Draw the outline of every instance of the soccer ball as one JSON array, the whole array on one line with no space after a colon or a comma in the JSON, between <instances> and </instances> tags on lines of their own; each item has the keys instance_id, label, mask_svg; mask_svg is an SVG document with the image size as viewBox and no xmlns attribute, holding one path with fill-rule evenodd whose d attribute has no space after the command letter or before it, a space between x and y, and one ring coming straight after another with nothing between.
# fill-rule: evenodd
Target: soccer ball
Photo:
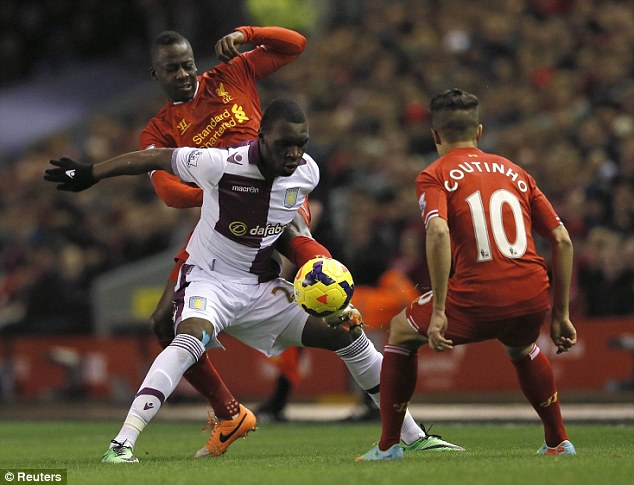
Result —
<instances>
[{"instance_id":1,"label":"soccer ball","mask_svg":"<svg viewBox=\"0 0 634 485\"><path fill-rule=\"evenodd\" d=\"M324 257L317 257L306 262L298 271L294 280L294 291L295 299L302 309L311 315L319 317L325 317L345 308L349 304L354 292L354 282L351 274L345 266L335 259Z\"/></svg>"}]
</instances>

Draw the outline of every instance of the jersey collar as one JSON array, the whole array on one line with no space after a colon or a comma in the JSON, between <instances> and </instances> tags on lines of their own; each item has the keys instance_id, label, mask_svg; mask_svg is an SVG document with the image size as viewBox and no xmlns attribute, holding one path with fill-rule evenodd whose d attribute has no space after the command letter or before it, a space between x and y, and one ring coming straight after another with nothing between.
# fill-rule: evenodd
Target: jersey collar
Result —
<instances>
[{"instance_id":1,"label":"jersey collar","mask_svg":"<svg viewBox=\"0 0 634 485\"><path fill-rule=\"evenodd\" d=\"M200 76L198 76L197 79L197 84L194 95L193 96L190 100L185 101L173 102L172 103L174 106L186 103L193 101L196 97L199 91L201 85L200 80Z\"/></svg>"}]
</instances>

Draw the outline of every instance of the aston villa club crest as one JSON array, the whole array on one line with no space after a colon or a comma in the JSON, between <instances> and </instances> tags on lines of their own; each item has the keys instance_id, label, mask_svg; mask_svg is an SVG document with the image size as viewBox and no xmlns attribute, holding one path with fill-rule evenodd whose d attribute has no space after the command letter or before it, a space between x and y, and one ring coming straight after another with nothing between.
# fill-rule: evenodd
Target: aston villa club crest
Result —
<instances>
[{"instance_id":1,"label":"aston villa club crest","mask_svg":"<svg viewBox=\"0 0 634 485\"><path fill-rule=\"evenodd\" d=\"M294 207L297 201L297 197L299 192L299 187L294 187L296 188L290 188L286 190L285 198L284 199L284 205L286 208L290 208Z\"/></svg>"},{"instance_id":2,"label":"aston villa club crest","mask_svg":"<svg viewBox=\"0 0 634 485\"><path fill-rule=\"evenodd\" d=\"M207 302L205 297L197 296L192 296L189 300L189 308L193 310L206 310Z\"/></svg>"}]
</instances>

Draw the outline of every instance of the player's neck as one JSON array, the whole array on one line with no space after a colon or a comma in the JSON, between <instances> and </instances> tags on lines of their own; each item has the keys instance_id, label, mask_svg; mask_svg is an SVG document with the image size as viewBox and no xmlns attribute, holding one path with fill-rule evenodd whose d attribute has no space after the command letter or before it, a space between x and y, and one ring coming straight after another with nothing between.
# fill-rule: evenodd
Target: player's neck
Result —
<instances>
[{"instance_id":1,"label":"player's neck","mask_svg":"<svg viewBox=\"0 0 634 485\"><path fill-rule=\"evenodd\" d=\"M436 145L438 152L440 156L444 156L451 151L456 149L467 148L477 148L477 141L473 140L467 141L462 141L450 143L444 143Z\"/></svg>"}]
</instances>

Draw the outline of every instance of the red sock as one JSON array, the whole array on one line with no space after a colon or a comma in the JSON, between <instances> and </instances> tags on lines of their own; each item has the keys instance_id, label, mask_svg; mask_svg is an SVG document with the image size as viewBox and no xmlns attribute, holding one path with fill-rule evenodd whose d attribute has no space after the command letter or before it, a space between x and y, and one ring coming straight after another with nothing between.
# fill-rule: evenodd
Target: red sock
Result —
<instances>
[{"instance_id":1,"label":"red sock","mask_svg":"<svg viewBox=\"0 0 634 485\"><path fill-rule=\"evenodd\" d=\"M239 403L227 388L211 362L207 353L204 353L200 360L188 369L183 376L197 391L207 399L215 414L220 419L230 419L235 415L239 413ZM171 341L159 340L164 349Z\"/></svg>"},{"instance_id":2,"label":"red sock","mask_svg":"<svg viewBox=\"0 0 634 485\"><path fill-rule=\"evenodd\" d=\"M529 355L519 361L513 362L516 370L521 389L526 397L538 414L543 424L546 444L551 447L555 447L563 441L568 439L561 414L557 391L551 364L547 358L535 344Z\"/></svg>"},{"instance_id":3,"label":"red sock","mask_svg":"<svg viewBox=\"0 0 634 485\"><path fill-rule=\"evenodd\" d=\"M413 394L416 385L417 375L417 352L397 345L385 345L380 377L380 404L382 427L382 434L378 448L384 451L393 445L400 442L401 429L407 405Z\"/></svg>"}]
</instances>

